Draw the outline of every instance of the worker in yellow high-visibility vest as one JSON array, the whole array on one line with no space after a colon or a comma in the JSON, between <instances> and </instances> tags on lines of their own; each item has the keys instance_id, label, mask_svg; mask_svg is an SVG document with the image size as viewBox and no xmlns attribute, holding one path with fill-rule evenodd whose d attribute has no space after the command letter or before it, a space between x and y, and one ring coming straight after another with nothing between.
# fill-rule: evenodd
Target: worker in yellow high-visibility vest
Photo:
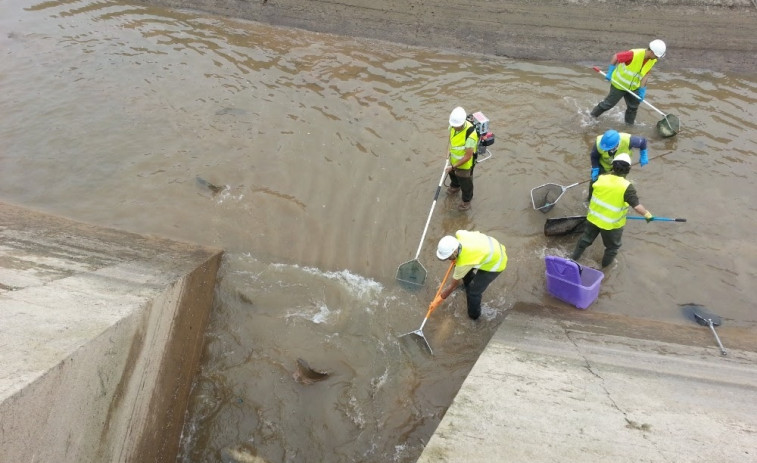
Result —
<instances>
[{"instance_id":1,"label":"worker in yellow high-visibility vest","mask_svg":"<svg viewBox=\"0 0 757 463\"><path fill-rule=\"evenodd\" d=\"M455 107L449 116L449 147L448 151L449 163L447 170L450 180L450 185L446 192L450 194L455 194L462 189L462 200L457 209L464 211L470 209L470 203L473 197L473 171L475 164L475 156L478 145L478 135L472 123L468 121L466 111L461 107Z\"/></svg>"},{"instance_id":2,"label":"worker in yellow high-visibility vest","mask_svg":"<svg viewBox=\"0 0 757 463\"><path fill-rule=\"evenodd\" d=\"M437 249L437 257L441 260L454 260L455 264L452 282L442 289L437 297L431 302L434 308L441 304L462 282L465 288L468 314L471 319L477 320L481 313L481 306L482 294L492 281L507 267L507 256L505 246L499 243L495 238L476 231L458 230L454 236L449 235L442 238L439 242Z\"/></svg>"},{"instance_id":3,"label":"worker in yellow high-visibility vest","mask_svg":"<svg viewBox=\"0 0 757 463\"><path fill-rule=\"evenodd\" d=\"M621 240L629 206L646 219L647 223L653 220L654 216L640 203L635 187L626 177L630 171L631 160L627 152L615 156L612 163L612 172L599 176L592 186L593 192L590 201L584 233L580 238L571 256L571 260L578 260L586 248L592 244L597 236L601 234L605 249L601 265L605 267L611 264L615 258L621 245Z\"/></svg>"},{"instance_id":4,"label":"worker in yellow high-visibility vest","mask_svg":"<svg viewBox=\"0 0 757 463\"><path fill-rule=\"evenodd\" d=\"M634 124L638 107L645 97L647 81L651 70L660 58L666 54L666 44L661 40L657 39L652 41L646 49L642 48L629 50L617 53L612 58L605 77L611 84L610 90L606 98L594 107L590 114L595 118L616 105L621 98L625 99L626 106L625 119L626 124L630 125ZM638 96L632 95L628 92L633 92Z\"/></svg>"},{"instance_id":5,"label":"worker in yellow high-visibility vest","mask_svg":"<svg viewBox=\"0 0 757 463\"><path fill-rule=\"evenodd\" d=\"M590 153L591 169L589 191L589 201L592 194L592 185L598 178L600 174L605 174L611 172L612 168L612 161L617 155L625 153L629 155L629 159L633 158L633 148L640 149L640 164L643 168L649 161L647 148L648 144L645 137L623 133L611 129L606 131L603 135L597 137Z\"/></svg>"}]
</instances>

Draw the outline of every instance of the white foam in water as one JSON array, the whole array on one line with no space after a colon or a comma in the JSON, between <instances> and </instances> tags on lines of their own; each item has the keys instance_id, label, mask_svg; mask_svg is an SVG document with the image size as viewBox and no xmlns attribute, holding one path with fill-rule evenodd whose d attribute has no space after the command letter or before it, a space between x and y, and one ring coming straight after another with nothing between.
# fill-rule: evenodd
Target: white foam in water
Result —
<instances>
[{"instance_id":1,"label":"white foam in water","mask_svg":"<svg viewBox=\"0 0 757 463\"><path fill-rule=\"evenodd\" d=\"M383 290L383 286L379 283L375 281L352 273L347 270L343 270L336 272L324 272L319 269L310 267L304 267L303 270L309 273L317 275L321 275L329 279L338 281L344 284L345 288L349 290L351 294L361 299L367 296L374 296ZM375 297L370 298L375 300Z\"/></svg>"},{"instance_id":2,"label":"white foam in water","mask_svg":"<svg viewBox=\"0 0 757 463\"><path fill-rule=\"evenodd\" d=\"M379 390L386 382L388 378L389 374L389 370L385 369L383 374L381 376L372 378L371 382L374 392Z\"/></svg>"},{"instance_id":3,"label":"white foam in water","mask_svg":"<svg viewBox=\"0 0 757 463\"><path fill-rule=\"evenodd\" d=\"M287 319L294 318L303 318L317 324L324 324L329 321L329 317L332 313L325 304L321 303L321 304L312 306L318 308L318 312L314 313L306 308L299 308L294 312L289 312L285 315ZM338 313L339 311L334 312Z\"/></svg>"},{"instance_id":4,"label":"white foam in water","mask_svg":"<svg viewBox=\"0 0 757 463\"><path fill-rule=\"evenodd\" d=\"M360 401L352 394L349 399L349 409L345 411L347 415L352 421L359 429L363 429L366 423L365 418L360 406Z\"/></svg>"},{"instance_id":5,"label":"white foam in water","mask_svg":"<svg viewBox=\"0 0 757 463\"><path fill-rule=\"evenodd\" d=\"M312 317L311 319L314 323L319 324L324 323L328 321L328 317L330 313L330 311L326 305L322 304L320 307L319 312Z\"/></svg>"},{"instance_id":6,"label":"white foam in water","mask_svg":"<svg viewBox=\"0 0 757 463\"><path fill-rule=\"evenodd\" d=\"M481 308L481 313L480 317L484 320L489 321L495 320L499 312L497 308L492 307L485 303L482 303ZM502 304L498 301L494 302L498 306L504 306L504 298L502 298Z\"/></svg>"},{"instance_id":7,"label":"white foam in water","mask_svg":"<svg viewBox=\"0 0 757 463\"><path fill-rule=\"evenodd\" d=\"M273 263L269 265L270 269L281 271L292 270L303 271L298 278L295 273L290 275L290 285L292 279L297 280L307 276L307 281L301 281L297 286L305 285L301 288L323 287L323 278L335 282L345 290L349 296L361 302L369 311L381 302L379 295L383 290L383 286L375 281L352 273L346 270L331 272L326 272L314 267L304 267L294 264ZM317 324L327 324L334 321L334 317L338 316L340 309L329 308L327 301L312 300L312 296L300 295L308 298L310 302L300 301L293 310L286 314L286 319L297 318L305 319Z\"/></svg>"},{"instance_id":8,"label":"white foam in water","mask_svg":"<svg viewBox=\"0 0 757 463\"><path fill-rule=\"evenodd\" d=\"M397 462L402 461L403 461L407 454L408 447L404 444L400 444L402 445L395 445L394 449L395 451L393 457L393 461Z\"/></svg>"},{"instance_id":9,"label":"white foam in water","mask_svg":"<svg viewBox=\"0 0 757 463\"><path fill-rule=\"evenodd\" d=\"M579 101L572 97L563 97L563 99L569 106L573 106L580 120L580 127L584 128L593 126L597 124L598 120L591 116L590 112L593 106L589 106L589 107L582 105Z\"/></svg>"},{"instance_id":10,"label":"white foam in water","mask_svg":"<svg viewBox=\"0 0 757 463\"><path fill-rule=\"evenodd\" d=\"M573 248L573 244L570 244L570 250L565 250L558 248L548 247L538 248L534 250L535 253L539 259L543 261L546 256L556 256L565 258L569 258Z\"/></svg>"},{"instance_id":11,"label":"white foam in water","mask_svg":"<svg viewBox=\"0 0 757 463\"><path fill-rule=\"evenodd\" d=\"M221 204L227 200L238 202L242 201L244 197L243 193L236 195L231 194L231 190L229 186L225 185L223 190L220 193L216 201L219 204Z\"/></svg>"}]
</instances>

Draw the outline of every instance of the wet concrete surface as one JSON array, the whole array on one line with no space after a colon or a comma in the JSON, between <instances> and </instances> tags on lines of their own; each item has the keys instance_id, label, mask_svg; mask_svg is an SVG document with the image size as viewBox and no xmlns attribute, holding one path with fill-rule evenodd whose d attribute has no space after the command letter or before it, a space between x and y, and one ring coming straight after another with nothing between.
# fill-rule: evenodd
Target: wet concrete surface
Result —
<instances>
[{"instance_id":1,"label":"wet concrete surface","mask_svg":"<svg viewBox=\"0 0 757 463\"><path fill-rule=\"evenodd\" d=\"M220 250L89 225L0 202L0 388L0 414L3 426L0 435L0 462L174 461L191 386L199 365L205 331L212 303L216 275L221 259Z\"/></svg>"},{"instance_id":2,"label":"wet concrete surface","mask_svg":"<svg viewBox=\"0 0 757 463\"><path fill-rule=\"evenodd\" d=\"M703 327L687 327L658 323L644 327L637 324L634 338L616 328L629 325L624 317L577 311L572 313L519 304L511 310L471 371L420 458L418 463L455 462L528 461L537 463L562 461L581 462L613 461L636 462L744 462L757 460L754 437L757 430L757 376L754 340L740 346L750 350L730 349L727 357L722 357L713 340L702 339Z\"/></svg>"}]
</instances>

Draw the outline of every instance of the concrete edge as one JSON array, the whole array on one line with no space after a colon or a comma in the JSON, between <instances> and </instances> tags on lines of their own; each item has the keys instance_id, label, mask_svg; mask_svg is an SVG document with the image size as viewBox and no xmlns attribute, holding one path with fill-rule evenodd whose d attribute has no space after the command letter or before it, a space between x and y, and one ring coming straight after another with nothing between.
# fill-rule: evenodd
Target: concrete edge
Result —
<instances>
[{"instance_id":1,"label":"concrete edge","mask_svg":"<svg viewBox=\"0 0 757 463\"><path fill-rule=\"evenodd\" d=\"M223 255L221 250L99 227L0 203L0 363L4 366L0 374L0 461L53 461L58 462L111 461L116 462L175 461L192 382L204 348L204 333L213 303L216 277Z\"/></svg>"}]
</instances>

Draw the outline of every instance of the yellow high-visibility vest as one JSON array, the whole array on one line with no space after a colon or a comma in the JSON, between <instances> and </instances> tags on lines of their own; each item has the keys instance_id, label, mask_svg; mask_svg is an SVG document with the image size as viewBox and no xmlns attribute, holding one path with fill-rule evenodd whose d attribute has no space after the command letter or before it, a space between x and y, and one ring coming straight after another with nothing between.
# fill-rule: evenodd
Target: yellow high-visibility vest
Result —
<instances>
[{"instance_id":1,"label":"yellow high-visibility vest","mask_svg":"<svg viewBox=\"0 0 757 463\"><path fill-rule=\"evenodd\" d=\"M624 153L628 154L633 162L633 153L630 146L631 139L631 135L627 133L620 133L620 141L614 156L610 156L610 154L600 148L601 135L596 138L596 148L600 155L599 160L600 165L602 166L605 172L610 172L612 167L612 159L619 154Z\"/></svg>"},{"instance_id":2,"label":"yellow high-visibility vest","mask_svg":"<svg viewBox=\"0 0 757 463\"><path fill-rule=\"evenodd\" d=\"M630 63L627 65L623 63L618 63L615 70L612 74L612 85L620 90L628 89L632 91L638 89L643 78L652 68L656 64L657 59L651 58L644 62L644 58L646 51L645 49L632 49L633 57Z\"/></svg>"},{"instance_id":3,"label":"yellow high-visibility vest","mask_svg":"<svg viewBox=\"0 0 757 463\"><path fill-rule=\"evenodd\" d=\"M450 127L449 140L450 138L450 162L452 165L456 165L465 157L465 144L468 137L467 135L469 128L473 127L472 123L467 120L460 131L456 131L454 127ZM457 167L458 169L465 170L471 169L473 162L473 157L472 157L462 165ZM474 139L476 147L478 143L478 135L475 129L470 132L470 137Z\"/></svg>"},{"instance_id":4,"label":"yellow high-visibility vest","mask_svg":"<svg viewBox=\"0 0 757 463\"><path fill-rule=\"evenodd\" d=\"M605 174L599 176L597 180L593 185L592 195L587 216L587 220L603 230L610 230L620 228L624 226L626 222L626 217L629 205L625 202L624 197L626 190L631 183L623 177L611 174Z\"/></svg>"},{"instance_id":5,"label":"yellow high-visibility vest","mask_svg":"<svg viewBox=\"0 0 757 463\"><path fill-rule=\"evenodd\" d=\"M481 270L493 272L501 272L506 268L507 262L506 247L500 243L496 239L478 232L460 230L455 234L462 247L456 260L456 266L471 266Z\"/></svg>"}]
</instances>

